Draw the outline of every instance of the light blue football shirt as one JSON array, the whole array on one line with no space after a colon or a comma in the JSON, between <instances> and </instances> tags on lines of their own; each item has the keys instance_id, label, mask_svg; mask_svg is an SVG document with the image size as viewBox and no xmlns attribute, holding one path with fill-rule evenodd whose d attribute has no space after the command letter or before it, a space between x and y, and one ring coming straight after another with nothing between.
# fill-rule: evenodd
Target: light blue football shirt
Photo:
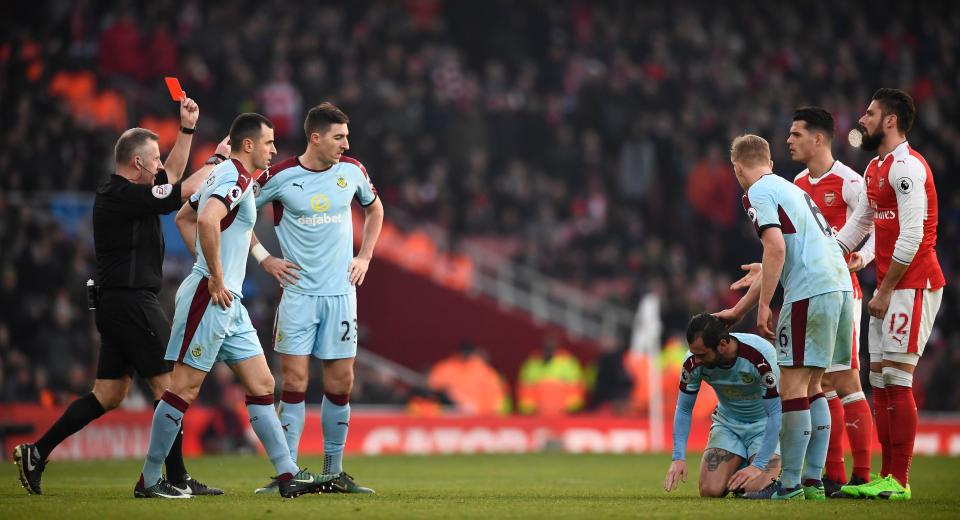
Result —
<instances>
[{"instance_id":1,"label":"light blue football shirt","mask_svg":"<svg viewBox=\"0 0 960 520\"><path fill-rule=\"evenodd\" d=\"M759 235L769 227L778 226L784 235L786 254L780 281L784 289L784 304L835 291L852 291L850 276L841 249L832 234L831 228L811 197L800 188L783 178L771 173L763 176L750 187L743 199L743 204Z\"/></svg>"},{"instance_id":2,"label":"light blue football shirt","mask_svg":"<svg viewBox=\"0 0 960 520\"><path fill-rule=\"evenodd\" d=\"M300 278L295 284L286 286L285 290L316 296L332 296L349 294L357 290L349 281L348 267L354 253L351 202L356 198L364 208L373 203L378 195L362 163L343 155L340 162L323 171L311 170L302 165L297 157L290 158L264 171L258 178L257 209L268 203L273 202L276 230L284 258L301 267Z\"/></svg>"},{"instance_id":3,"label":"light blue football shirt","mask_svg":"<svg viewBox=\"0 0 960 520\"><path fill-rule=\"evenodd\" d=\"M221 221L220 255L226 288L238 297L242 297L241 291L244 279L251 237L257 214L255 202L252 177L237 160L232 159L222 163L213 169L205 183L197 193L197 210L199 214L207 204L225 204L229 213ZM210 277L208 264L201 247L199 233L196 239L197 260L192 269L205 277Z\"/></svg>"},{"instance_id":4,"label":"light blue football shirt","mask_svg":"<svg viewBox=\"0 0 960 520\"><path fill-rule=\"evenodd\" d=\"M721 417L742 422L751 422L767 418L768 414L761 399L779 398L778 387L780 373L775 349L768 341L757 335L741 333L730 333L740 343L736 360L729 366L718 365L711 368L700 364L689 352L684 362L681 374L680 391L690 394L698 392L702 381L709 383L716 393L718 400L717 412Z\"/></svg>"}]
</instances>

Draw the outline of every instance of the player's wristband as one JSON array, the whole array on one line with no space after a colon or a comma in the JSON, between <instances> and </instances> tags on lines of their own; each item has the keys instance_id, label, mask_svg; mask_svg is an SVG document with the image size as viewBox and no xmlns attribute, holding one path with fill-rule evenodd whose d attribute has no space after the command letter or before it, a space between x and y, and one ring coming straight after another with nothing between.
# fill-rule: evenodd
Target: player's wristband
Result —
<instances>
[{"instance_id":1,"label":"player's wristband","mask_svg":"<svg viewBox=\"0 0 960 520\"><path fill-rule=\"evenodd\" d=\"M191 135L195 133L196 129L196 127L193 128L189 128L181 126L180 131L182 133L187 135Z\"/></svg>"},{"instance_id":2,"label":"player's wristband","mask_svg":"<svg viewBox=\"0 0 960 520\"><path fill-rule=\"evenodd\" d=\"M253 256L257 260L258 264L263 262L267 257L271 256L269 252L259 242L252 247L250 251Z\"/></svg>"}]
</instances>

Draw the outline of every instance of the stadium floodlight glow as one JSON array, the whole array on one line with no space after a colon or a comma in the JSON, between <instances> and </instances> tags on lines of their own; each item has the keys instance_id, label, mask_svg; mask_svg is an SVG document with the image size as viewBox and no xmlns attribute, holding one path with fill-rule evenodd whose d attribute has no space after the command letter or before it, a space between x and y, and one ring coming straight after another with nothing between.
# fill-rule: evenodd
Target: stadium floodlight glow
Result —
<instances>
[{"instance_id":1,"label":"stadium floodlight glow","mask_svg":"<svg viewBox=\"0 0 960 520\"><path fill-rule=\"evenodd\" d=\"M848 142L851 146L855 148L859 148L862 144L863 140L863 135L862 131L858 128L854 128L849 131L848 136Z\"/></svg>"}]
</instances>

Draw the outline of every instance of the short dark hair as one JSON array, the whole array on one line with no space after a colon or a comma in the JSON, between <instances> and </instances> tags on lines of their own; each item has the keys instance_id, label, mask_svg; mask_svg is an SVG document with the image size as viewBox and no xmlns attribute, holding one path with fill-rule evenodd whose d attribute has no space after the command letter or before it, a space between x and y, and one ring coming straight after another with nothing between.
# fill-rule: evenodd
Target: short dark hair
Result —
<instances>
[{"instance_id":1,"label":"short dark hair","mask_svg":"<svg viewBox=\"0 0 960 520\"><path fill-rule=\"evenodd\" d=\"M796 109L793 117L793 121L801 121L805 122L807 129L812 132L819 131L825 134L830 141L835 134L835 122L831 113L824 108L813 106L801 107Z\"/></svg>"},{"instance_id":2,"label":"short dark hair","mask_svg":"<svg viewBox=\"0 0 960 520\"><path fill-rule=\"evenodd\" d=\"M883 117L892 114L897 116L897 128L904 134L908 133L912 128L915 119L916 109L913 99L909 94L899 89L885 88L880 88L873 95L872 100L877 101L881 108Z\"/></svg>"},{"instance_id":3,"label":"short dark hair","mask_svg":"<svg viewBox=\"0 0 960 520\"><path fill-rule=\"evenodd\" d=\"M258 113L242 113L235 118L230 127L229 134L231 146L235 147L239 147L243 140L249 138L255 140L259 137L264 125L271 129L275 127L268 118Z\"/></svg>"},{"instance_id":4,"label":"short dark hair","mask_svg":"<svg viewBox=\"0 0 960 520\"><path fill-rule=\"evenodd\" d=\"M304 123L305 135L309 141L311 133L318 133L323 134L333 124L345 124L349 123L349 118L341 109L329 102L324 102L311 108L307 114Z\"/></svg>"},{"instance_id":5,"label":"short dark hair","mask_svg":"<svg viewBox=\"0 0 960 520\"><path fill-rule=\"evenodd\" d=\"M139 127L126 130L119 138L115 145L115 163L119 165L130 161L138 150L149 140L159 141L159 136L155 132Z\"/></svg>"},{"instance_id":6,"label":"short dark hair","mask_svg":"<svg viewBox=\"0 0 960 520\"><path fill-rule=\"evenodd\" d=\"M688 345L692 344L698 337L702 337L703 342L706 347L715 350L721 340L729 339L729 334L727 326L718 318L708 313L701 313L692 317L687 326L686 337Z\"/></svg>"}]
</instances>

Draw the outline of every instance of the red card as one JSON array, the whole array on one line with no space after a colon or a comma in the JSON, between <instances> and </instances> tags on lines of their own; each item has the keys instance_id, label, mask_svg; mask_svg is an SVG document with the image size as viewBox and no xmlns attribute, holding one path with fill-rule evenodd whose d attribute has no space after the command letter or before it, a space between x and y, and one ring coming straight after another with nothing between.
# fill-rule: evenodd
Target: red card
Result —
<instances>
[{"instance_id":1,"label":"red card","mask_svg":"<svg viewBox=\"0 0 960 520\"><path fill-rule=\"evenodd\" d=\"M179 102L186 98L186 94L182 89L178 80L176 77L165 77L165 81L170 94L173 101Z\"/></svg>"}]
</instances>

